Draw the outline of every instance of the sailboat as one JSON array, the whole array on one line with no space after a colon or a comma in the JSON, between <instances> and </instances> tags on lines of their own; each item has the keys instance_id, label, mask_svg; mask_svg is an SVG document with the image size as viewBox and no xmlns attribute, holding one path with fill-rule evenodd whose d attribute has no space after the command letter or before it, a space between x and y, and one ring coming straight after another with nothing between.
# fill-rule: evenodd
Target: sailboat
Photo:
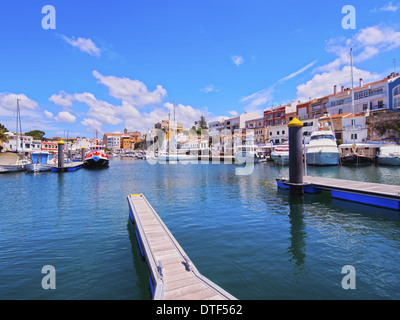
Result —
<instances>
[{"instance_id":1,"label":"sailboat","mask_svg":"<svg viewBox=\"0 0 400 320\"><path fill-rule=\"evenodd\" d=\"M17 103L16 126L16 151L12 152L0 153L0 173L13 172L23 171L26 170L26 165L30 163L30 160L24 159L23 152L24 148L23 147L24 143L22 142L21 146L22 150L22 154L18 152L18 146L20 142L18 130L20 130L21 138L22 136L21 123L19 103L19 99L17 99Z\"/></svg>"},{"instance_id":2,"label":"sailboat","mask_svg":"<svg viewBox=\"0 0 400 320\"><path fill-rule=\"evenodd\" d=\"M350 51L351 61L351 97L353 120L352 118L353 128L353 142L351 152L344 155L340 158L340 163L343 165L371 165L373 161L371 158L363 154L359 151L355 142L355 119L354 115L355 111L354 93L354 89L353 66L353 51L352 47Z\"/></svg>"}]
</instances>

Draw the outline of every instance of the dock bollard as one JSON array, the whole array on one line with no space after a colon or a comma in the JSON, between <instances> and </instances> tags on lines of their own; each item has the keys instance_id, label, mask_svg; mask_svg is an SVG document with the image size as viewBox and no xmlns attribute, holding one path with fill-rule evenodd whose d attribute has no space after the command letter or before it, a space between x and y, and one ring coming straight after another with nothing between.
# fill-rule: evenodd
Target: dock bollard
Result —
<instances>
[{"instance_id":1,"label":"dock bollard","mask_svg":"<svg viewBox=\"0 0 400 320\"><path fill-rule=\"evenodd\" d=\"M303 195L303 160L302 133L303 123L296 118L295 118L288 124L289 132L289 179L290 193L296 195Z\"/></svg>"},{"instance_id":2,"label":"dock bollard","mask_svg":"<svg viewBox=\"0 0 400 320\"><path fill-rule=\"evenodd\" d=\"M81 150L81 154L82 160L81 161L83 162L85 158L85 147L83 146Z\"/></svg>"},{"instance_id":3,"label":"dock bollard","mask_svg":"<svg viewBox=\"0 0 400 320\"><path fill-rule=\"evenodd\" d=\"M58 168L64 168L64 154L65 144L61 139L58 143Z\"/></svg>"}]
</instances>

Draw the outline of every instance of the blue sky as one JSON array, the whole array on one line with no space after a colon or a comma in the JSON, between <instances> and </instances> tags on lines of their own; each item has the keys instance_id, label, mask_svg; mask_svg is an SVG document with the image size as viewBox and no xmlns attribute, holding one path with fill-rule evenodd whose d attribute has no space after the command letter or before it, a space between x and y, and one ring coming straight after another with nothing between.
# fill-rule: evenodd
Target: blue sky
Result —
<instances>
[{"instance_id":1,"label":"blue sky","mask_svg":"<svg viewBox=\"0 0 400 320\"><path fill-rule=\"evenodd\" d=\"M332 93L334 85L346 85L350 82L349 59L349 48L354 46L355 76L365 81L381 79L394 70L393 59L397 59L400 71L400 2L383 0L367 1L277 1L193 0L107 1L16 0L0 2L0 122L15 131L16 98L20 99L23 131L38 129L45 131L47 137L64 135L93 137L96 132L122 132L125 128L144 132L153 127L154 123L167 118L176 101L176 120L189 127L204 114L209 122L221 116L229 116L255 110L261 114L264 109L284 103L318 97ZM342 8L350 3L356 10L356 29L343 29L342 24ZM42 29L42 19L47 15L41 11L45 5L52 5L56 11L56 29Z\"/></svg>"}]
</instances>

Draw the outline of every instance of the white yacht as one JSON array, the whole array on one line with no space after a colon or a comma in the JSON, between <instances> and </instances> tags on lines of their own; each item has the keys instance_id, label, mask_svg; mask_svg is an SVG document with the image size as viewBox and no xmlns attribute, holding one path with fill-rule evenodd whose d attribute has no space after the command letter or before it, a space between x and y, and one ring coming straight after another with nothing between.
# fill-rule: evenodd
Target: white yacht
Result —
<instances>
[{"instance_id":1,"label":"white yacht","mask_svg":"<svg viewBox=\"0 0 400 320\"><path fill-rule=\"evenodd\" d=\"M390 145L385 145L380 148L380 153L377 157L378 164L385 165L400 166L400 145L394 144L388 144Z\"/></svg>"},{"instance_id":2,"label":"white yacht","mask_svg":"<svg viewBox=\"0 0 400 320\"><path fill-rule=\"evenodd\" d=\"M7 153L1 153L0 156L0 173L15 172L22 171L26 170L26 165L30 163L30 161L23 158L21 154L9 152L5 152Z\"/></svg>"},{"instance_id":3,"label":"white yacht","mask_svg":"<svg viewBox=\"0 0 400 320\"><path fill-rule=\"evenodd\" d=\"M276 164L281 165L288 165L289 163L289 148L288 141L284 143L284 144L272 147L271 157Z\"/></svg>"},{"instance_id":4,"label":"white yacht","mask_svg":"<svg viewBox=\"0 0 400 320\"><path fill-rule=\"evenodd\" d=\"M323 166L331 166L339 164L340 154L339 150L337 146L336 140L332 130L324 127L320 127L312 132L311 139L306 149L306 161L308 165Z\"/></svg>"}]
</instances>

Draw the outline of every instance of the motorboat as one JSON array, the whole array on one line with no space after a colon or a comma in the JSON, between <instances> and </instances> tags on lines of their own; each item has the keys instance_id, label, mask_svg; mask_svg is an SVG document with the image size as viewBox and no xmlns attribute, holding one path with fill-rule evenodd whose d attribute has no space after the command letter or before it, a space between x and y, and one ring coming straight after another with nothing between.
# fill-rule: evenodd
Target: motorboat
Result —
<instances>
[{"instance_id":1,"label":"motorboat","mask_svg":"<svg viewBox=\"0 0 400 320\"><path fill-rule=\"evenodd\" d=\"M18 153L8 152L4 153L0 153L0 173L14 172L25 171L26 169L26 165L30 163L30 161L26 159L24 159L22 155Z\"/></svg>"},{"instance_id":2,"label":"motorboat","mask_svg":"<svg viewBox=\"0 0 400 320\"><path fill-rule=\"evenodd\" d=\"M55 165L55 159L53 159L53 154L48 152L33 152L32 154L31 152L31 157L32 163L31 163L25 166L28 172L38 172L51 171L53 166Z\"/></svg>"},{"instance_id":3,"label":"motorboat","mask_svg":"<svg viewBox=\"0 0 400 320\"><path fill-rule=\"evenodd\" d=\"M272 147L271 157L276 164L281 165L288 165L289 163L289 147L288 142L285 142L284 144Z\"/></svg>"},{"instance_id":4,"label":"motorboat","mask_svg":"<svg viewBox=\"0 0 400 320\"><path fill-rule=\"evenodd\" d=\"M83 163L83 167L89 169L91 169L104 168L109 166L109 158L107 154L106 154L104 150L104 146L100 144L98 139L96 139L95 143L90 146L90 150L89 154L85 156Z\"/></svg>"},{"instance_id":5,"label":"motorboat","mask_svg":"<svg viewBox=\"0 0 400 320\"><path fill-rule=\"evenodd\" d=\"M380 149L380 153L377 157L377 160L378 164L383 165L399 166L400 164L400 145L394 144L391 144L387 145L383 145Z\"/></svg>"},{"instance_id":6,"label":"motorboat","mask_svg":"<svg viewBox=\"0 0 400 320\"><path fill-rule=\"evenodd\" d=\"M310 141L306 149L306 161L308 165L323 166L333 166L339 164L340 154L336 141L335 137L331 129L324 130L324 127L320 127L312 132Z\"/></svg>"}]
</instances>

